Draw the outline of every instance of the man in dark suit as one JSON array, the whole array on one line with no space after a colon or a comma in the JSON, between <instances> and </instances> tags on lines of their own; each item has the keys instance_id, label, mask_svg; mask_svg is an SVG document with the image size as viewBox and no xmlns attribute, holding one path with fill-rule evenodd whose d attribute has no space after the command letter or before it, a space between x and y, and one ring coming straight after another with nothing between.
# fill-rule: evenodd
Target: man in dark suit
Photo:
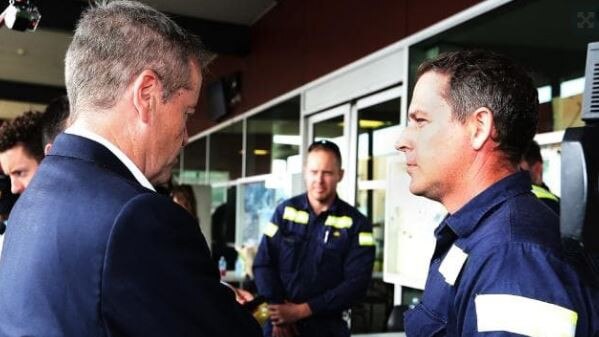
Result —
<instances>
[{"instance_id":1,"label":"man in dark suit","mask_svg":"<svg viewBox=\"0 0 599 337\"><path fill-rule=\"evenodd\" d=\"M163 14L137 2L116 1L90 8L81 18L65 59L66 86L70 101L73 124L58 137L13 211L0 265L0 336L260 336L260 330L253 318L236 303L233 292L221 285L217 268L211 259L206 242L197 224L188 212L153 190L152 185L168 179L180 149L187 141L186 117L195 111L202 80L200 46L198 40L184 31Z\"/></svg>"}]
</instances>

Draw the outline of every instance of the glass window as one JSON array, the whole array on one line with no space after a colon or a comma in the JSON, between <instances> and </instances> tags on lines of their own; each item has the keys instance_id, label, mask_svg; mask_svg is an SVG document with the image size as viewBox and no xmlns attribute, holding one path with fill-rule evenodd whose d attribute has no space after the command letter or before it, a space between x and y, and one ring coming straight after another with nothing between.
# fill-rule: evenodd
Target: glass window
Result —
<instances>
[{"instance_id":1,"label":"glass window","mask_svg":"<svg viewBox=\"0 0 599 337\"><path fill-rule=\"evenodd\" d=\"M182 162L182 170L179 174L179 182L185 184L206 184L206 137L202 137L186 145L182 152L180 159Z\"/></svg>"},{"instance_id":2,"label":"glass window","mask_svg":"<svg viewBox=\"0 0 599 337\"><path fill-rule=\"evenodd\" d=\"M243 122L239 121L229 126L219 130L210 135L209 174L209 182L212 184L218 182L225 182L236 179L241 177L242 165L243 143L242 145Z\"/></svg>"},{"instance_id":3,"label":"glass window","mask_svg":"<svg viewBox=\"0 0 599 337\"><path fill-rule=\"evenodd\" d=\"M399 97L360 109L356 112L358 117L357 176L357 183L356 206L373 224L373 232L376 243L376 256L374 270L381 272L384 247L383 243L385 215L385 206L387 166L387 161L390 156L398 155L393 146L400 132L399 127L401 101Z\"/></svg>"},{"instance_id":4,"label":"glass window","mask_svg":"<svg viewBox=\"0 0 599 337\"><path fill-rule=\"evenodd\" d=\"M265 226L269 223L277 205L290 196L286 194L284 189L276 188L270 188L265 181L260 181L241 185L240 186L243 198L243 207L240 211L242 212L238 222L238 233L237 244L242 245L250 245L257 246L263 234Z\"/></svg>"},{"instance_id":5,"label":"glass window","mask_svg":"<svg viewBox=\"0 0 599 337\"><path fill-rule=\"evenodd\" d=\"M581 116L582 89L580 78L584 75L585 59L587 44L597 40L599 25L588 25L585 19L589 13L595 15L599 9L596 2L584 0L536 0L532 1L516 1L505 5L410 47L410 83L413 87L416 68L424 59L436 56L441 52L466 48L484 48L494 50L510 57L525 65L531 72L537 88L542 88L538 132L547 132L582 125Z\"/></svg>"},{"instance_id":6,"label":"glass window","mask_svg":"<svg viewBox=\"0 0 599 337\"><path fill-rule=\"evenodd\" d=\"M252 176L273 173L282 174L286 174L288 170L290 158L299 157L300 135L299 131L300 105L299 97L295 97L269 109L259 113L247 119L247 135L246 176Z\"/></svg>"}]
</instances>

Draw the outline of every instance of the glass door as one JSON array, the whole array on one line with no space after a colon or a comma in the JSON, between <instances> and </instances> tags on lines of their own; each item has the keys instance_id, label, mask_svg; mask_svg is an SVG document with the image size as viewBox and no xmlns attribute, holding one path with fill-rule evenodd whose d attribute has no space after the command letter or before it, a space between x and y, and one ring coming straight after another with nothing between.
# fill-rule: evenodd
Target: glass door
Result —
<instances>
[{"instance_id":1,"label":"glass door","mask_svg":"<svg viewBox=\"0 0 599 337\"><path fill-rule=\"evenodd\" d=\"M393 147L400 133L401 87L396 87L370 96L357 101L354 107L355 133L356 159L356 177L357 185L355 199L355 206L373 223L373 232L376 244L376 256L374 270L380 272L382 271L384 244L385 216L385 207L388 163L390 158L399 155Z\"/></svg>"}]
</instances>

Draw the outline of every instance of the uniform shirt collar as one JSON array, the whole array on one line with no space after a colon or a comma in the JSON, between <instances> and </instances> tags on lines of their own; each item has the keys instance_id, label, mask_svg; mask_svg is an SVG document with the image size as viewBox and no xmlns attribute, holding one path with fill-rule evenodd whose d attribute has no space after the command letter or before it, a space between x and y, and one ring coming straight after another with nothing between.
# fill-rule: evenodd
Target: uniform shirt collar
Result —
<instances>
[{"instance_id":1,"label":"uniform shirt collar","mask_svg":"<svg viewBox=\"0 0 599 337\"><path fill-rule=\"evenodd\" d=\"M301 205L302 209L307 211L310 213L315 214L311 207L309 202L307 193L304 193L304 197L302 198L301 199ZM340 200L337 194L336 194L333 202L326 212L322 212L325 213L333 213L337 212L338 209L340 204Z\"/></svg>"},{"instance_id":2,"label":"uniform shirt collar","mask_svg":"<svg viewBox=\"0 0 599 337\"><path fill-rule=\"evenodd\" d=\"M476 196L455 213L447 216L439 227L435 231L435 235L439 235L447 225L458 237L463 237L467 236L473 232L486 214L503 202L507 199L519 194L530 192L531 180L528 172L517 172L500 180Z\"/></svg>"},{"instance_id":3,"label":"uniform shirt collar","mask_svg":"<svg viewBox=\"0 0 599 337\"><path fill-rule=\"evenodd\" d=\"M108 140L101 136L89 130L80 127L74 126L70 126L65 132L65 133L82 137L96 142L104 146L112 153L128 168L131 173L140 184L145 187L153 191L157 191L155 189L149 181L143 174L139 168L134 164L132 160L115 145Z\"/></svg>"}]
</instances>

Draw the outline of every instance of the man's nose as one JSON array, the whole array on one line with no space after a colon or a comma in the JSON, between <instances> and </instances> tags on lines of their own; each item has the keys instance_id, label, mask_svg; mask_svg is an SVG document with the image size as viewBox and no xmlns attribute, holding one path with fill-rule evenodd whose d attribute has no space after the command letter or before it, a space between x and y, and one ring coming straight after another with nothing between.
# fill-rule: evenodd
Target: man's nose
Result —
<instances>
[{"instance_id":1,"label":"man's nose","mask_svg":"<svg viewBox=\"0 0 599 337\"><path fill-rule=\"evenodd\" d=\"M24 190L24 185L18 181L16 180L11 180L11 192L14 194L21 194Z\"/></svg>"},{"instance_id":2,"label":"man's nose","mask_svg":"<svg viewBox=\"0 0 599 337\"><path fill-rule=\"evenodd\" d=\"M412 147L411 134L411 129L407 126L400 134L394 146L397 151L405 152L409 151Z\"/></svg>"}]
</instances>

